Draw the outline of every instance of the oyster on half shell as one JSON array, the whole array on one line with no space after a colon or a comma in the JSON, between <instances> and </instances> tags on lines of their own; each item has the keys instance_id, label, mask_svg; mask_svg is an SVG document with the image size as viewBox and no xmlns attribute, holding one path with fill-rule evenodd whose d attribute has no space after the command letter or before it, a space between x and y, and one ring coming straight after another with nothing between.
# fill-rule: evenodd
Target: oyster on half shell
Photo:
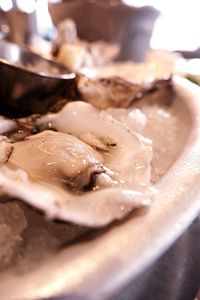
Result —
<instances>
[{"instance_id":1,"label":"oyster on half shell","mask_svg":"<svg viewBox=\"0 0 200 300\"><path fill-rule=\"evenodd\" d=\"M28 136L21 141L12 142L7 138L2 135L1 147L0 186L2 191L8 195L16 197L41 210L50 218L55 218L80 224L94 227L106 225L116 219L122 218L133 209L139 207L149 205L151 201L151 193L145 179L144 186L144 191L140 188L136 189L131 186L132 179L127 177L127 185L120 177L124 170L123 165L118 169L114 168L116 163L109 159L109 155L122 157L116 152L112 154L105 148L110 146L100 141L104 147L94 147L99 140L91 136L86 144L87 139L81 139L72 132L57 132L50 130L46 130L36 134ZM141 143L137 138L127 131L130 136L138 147L138 152ZM124 140L120 146L119 153L124 149L123 155L126 149ZM79 121L79 131L82 131L83 123ZM43 122L43 128L46 125L42 117L39 122ZM135 160L132 166L134 171ZM149 173L145 169L145 173Z\"/></svg>"},{"instance_id":2,"label":"oyster on half shell","mask_svg":"<svg viewBox=\"0 0 200 300\"><path fill-rule=\"evenodd\" d=\"M2 192L18 198L41 210L49 217L93 227L106 225L114 220L122 218L135 208L151 204L154 192L152 182L157 182L168 170L175 160L184 145L189 121L180 104L174 97L172 82L168 79L154 82L136 101L128 101L128 107L122 103L118 106L106 104L106 109L100 109L99 105L95 105L82 101L73 101L66 104L56 113L50 112L44 115L34 115L14 121L2 118L0 120L0 185ZM172 147L179 137L179 147ZM111 95L104 90L105 95Z\"/></svg>"}]
</instances>

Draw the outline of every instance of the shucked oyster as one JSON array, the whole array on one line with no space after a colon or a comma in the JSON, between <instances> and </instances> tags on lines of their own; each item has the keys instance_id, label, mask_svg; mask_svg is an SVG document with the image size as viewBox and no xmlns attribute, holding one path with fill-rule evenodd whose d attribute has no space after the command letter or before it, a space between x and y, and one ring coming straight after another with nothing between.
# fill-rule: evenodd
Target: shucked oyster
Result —
<instances>
[{"instance_id":1,"label":"shucked oyster","mask_svg":"<svg viewBox=\"0 0 200 300\"><path fill-rule=\"evenodd\" d=\"M120 77L114 76L109 77L93 78L89 78L83 75L79 75L76 80L77 82L77 88L79 92L81 99L92 104L96 107L101 109L105 109L110 107L121 108L128 108L132 105L137 101L143 99L147 96L148 98L148 102L150 102L150 98L155 99L161 98L161 101L168 99L168 103L172 97L172 89L171 78L166 79L162 79L147 83L141 84L134 83L130 81Z\"/></svg>"},{"instance_id":2,"label":"shucked oyster","mask_svg":"<svg viewBox=\"0 0 200 300\"><path fill-rule=\"evenodd\" d=\"M59 24L57 30L57 36L53 44L53 53L55 56L57 61L63 64L71 71L80 71L80 69L84 67L88 67L101 66L106 64L116 58L120 50L118 44L111 44L104 41L89 42L80 40L78 37L75 22L71 19L66 19Z\"/></svg>"},{"instance_id":3,"label":"shucked oyster","mask_svg":"<svg viewBox=\"0 0 200 300\"><path fill-rule=\"evenodd\" d=\"M91 177L95 174L100 174L103 172L102 157L89 146L71 135L50 131L44 131L44 132L28 137L23 141L17 142L12 145L12 149L6 164L14 170L20 168L27 172L34 181L38 181L52 183L58 185L62 184L67 185L78 190L88 186L90 183Z\"/></svg>"},{"instance_id":4,"label":"shucked oyster","mask_svg":"<svg viewBox=\"0 0 200 300\"><path fill-rule=\"evenodd\" d=\"M134 133L129 130L122 124L105 111L100 111L90 104L79 101L67 103L62 110L55 114L48 114L42 118L38 123L38 125L53 127L60 132L69 133L75 136L97 150L103 158L104 164L109 171L118 186L123 186L142 190L149 185L150 177L150 163L152 159L152 153L151 142L149 139L145 139L141 136Z\"/></svg>"},{"instance_id":5,"label":"shucked oyster","mask_svg":"<svg viewBox=\"0 0 200 300\"><path fill-rule=\"evenodd\" d=\"M103 154L95 150L88 144L74 136L64 133L49 131L44 131L40 133L26 138L23 141L11 143L5 140L3 141L4 145L1 155L5 159L1 159L0 176L0 185L3 192L16 197L45 212L47 216L77 223L89 226L101 226L109 223L115 219L120 219L133 209L150 203L149 191L133 190L130 183L122 184L116 180L114 171L110 168L112 164L107 163ZM80 129L83 124L79 123Z\"/></svg>"},{"instance_id":6,"label":"shucked oyster","mask_svg":"<svg viewBox=\"0 0 200 300\"><path fill-rule=\"evenodd\" d=\"M5 193L19 198L43 211L50 217L85 225L90 226L101 226L123 217L133 209L150 203L153 194L151 182L157 182L174 162L185 141L186 131L179 117L182 110L173 99L173 93L170 80L160 80L146 89L142 88L133 93L139 101L135 101L133 97L124 102L121 98L118 104L105 101L94 103L97 107L82 101L75 101L67 103L60 111L40 116L33 116L13 121L2 119L3 124L0 128L2 136L0 143L0 186ZM110 85L103 90L104 95L110 97ZM174 150L173 146L178 136L181 144ZM187 123L184 111L181 118ZM106 103L106 109L98 109ZM178 107L179 116L175 113Z\"/></svg>"}]
</instances>

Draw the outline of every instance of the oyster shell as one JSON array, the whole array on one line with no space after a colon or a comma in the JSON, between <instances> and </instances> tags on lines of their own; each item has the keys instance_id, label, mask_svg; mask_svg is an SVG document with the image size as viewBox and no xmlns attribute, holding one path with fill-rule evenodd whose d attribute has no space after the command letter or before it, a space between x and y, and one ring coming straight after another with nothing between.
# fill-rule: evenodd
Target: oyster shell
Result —
<instances>
[{"instance_id":1,"label":"oyster shell","mask_svg":"<svg viewBox=\"0 0 200 300\"><path fill-rule=\"evenodd\" d=\"M80 195L74 194L55 186L40 184L30 181L26 172L21 170L13 170L3 166L0 170L0 185L3 191L9 195L16 197L41 210L51 219L59 219L87 226L96 227L105 225L116 219L120 219L126 215L135 208L143 206L147 206L151 203L150 196L130 189L111 188L107 188L97 191L87 192Z\"/></svg>"},{"instance_id":2,"label":"oyster shell","mask_svg":"<svg viewBox=\"0 0 200 300\"><path fill-rule=\"evenodd\" d=\"M117 76L105 77L98 77L90 78L83 75L79 75L76 79L77 87L79 94L80 98L85 101L90 103L96 107L101 109L105 109L110 107L117 108L128 108L135 102L139 100L144 99L147 95L148 99L148 103L159 99L164 102L169 102L172 97L172 87L171 78L156 80L156 81L140 84L131 82L131 81Z\"/></svg>"}]
</instances>

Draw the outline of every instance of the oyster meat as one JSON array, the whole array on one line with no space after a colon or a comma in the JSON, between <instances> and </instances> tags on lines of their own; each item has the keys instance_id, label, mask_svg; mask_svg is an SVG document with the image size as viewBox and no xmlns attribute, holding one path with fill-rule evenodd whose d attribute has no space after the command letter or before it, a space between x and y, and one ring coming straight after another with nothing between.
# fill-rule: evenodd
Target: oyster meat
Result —
<instances>
[{"instance_id":1,"label":"oyster meat","mask_svg":"<svg viewBox=\"0 0 200 300\"><path fill-rule=\"evenodd\" d=\"M149 192L144 193L138 190L134 190L127 185L126 188L116 184L116 181L111 171L106 166L103 156L89 145L74 136L64 133L48 130L25 138L23 141L14 142L4 141L5 145L8 149L6 159L2 160L2 164L0 168L0 185L3 192L9 195L23 200L29 204L45 212L49 218L55 218L80 224L94 227L106 225L115 219L120 219L133 209L145 205L149 205L151 201Z\"/></svg>"}]
</instances>

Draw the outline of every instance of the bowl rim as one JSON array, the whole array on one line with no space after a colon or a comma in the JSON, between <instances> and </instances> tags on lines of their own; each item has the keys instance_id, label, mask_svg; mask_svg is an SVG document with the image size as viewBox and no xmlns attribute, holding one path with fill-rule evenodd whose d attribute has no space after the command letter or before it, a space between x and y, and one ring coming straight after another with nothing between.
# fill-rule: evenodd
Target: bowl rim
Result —
<instances>
[{"instance_id":1,"label":"bowl rim","mask_svg":"<svg viewBox=\"0 0 200 300\"><path fill-rule=\"evenodd\" d=\"M109 297L114 294L129 281L137 276L160 257L188 227L200 212L200 155L198 148L200 141L200 88L194 84L183 78L174 76L173 80L175 92L185 103L192 117L191 128L187 143L181 155L175 163L157 185L158 193L155 201L147 214L130 218L118 224L111 225L109 229L96 238L72 245L63 250L49 261L42 264L36 269L26 274L19 274L12 272L5 272L0 275L0 291L1 299L29 299L46 298L54 296L63 295L72 299L104 299Z\"/></svg>"}]
</instances>

